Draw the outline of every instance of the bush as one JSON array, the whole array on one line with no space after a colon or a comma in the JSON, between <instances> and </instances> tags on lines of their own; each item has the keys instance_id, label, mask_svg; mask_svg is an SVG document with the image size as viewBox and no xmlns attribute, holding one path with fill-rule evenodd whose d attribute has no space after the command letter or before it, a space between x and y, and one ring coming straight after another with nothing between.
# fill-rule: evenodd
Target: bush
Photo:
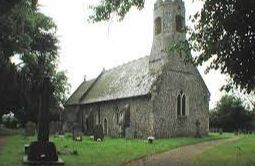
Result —
<instances>
[{"instance_id":1,"label":"bush","mask_svg":"<svg viewBox=\"0 0 255 166\"><path fill-rule=\"evenodd\" d=\"M6 126L4 127L11 128L17 128L18 122L19 121L15 118L13 113L11 111L10 113L6 114L5 113L2 117L2 123Z\"/></svg>"}]
</instances>

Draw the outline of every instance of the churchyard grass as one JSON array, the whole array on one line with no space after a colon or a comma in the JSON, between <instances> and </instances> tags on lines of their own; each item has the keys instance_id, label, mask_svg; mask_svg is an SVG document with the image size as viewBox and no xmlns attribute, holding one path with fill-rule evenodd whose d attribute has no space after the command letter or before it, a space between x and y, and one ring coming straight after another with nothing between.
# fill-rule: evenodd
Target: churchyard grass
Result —
<instances>
[{"instance_id":1,"label":"churchyard grass","mask_svg":"<svg viewBox=\"0 0 255 166\"><path fill-rule=\"evenodd\" d=\"M251 166L255 165L255 135L240 135L240 140L226 144L216 147L209 149L200 155L194 158L193 161L193 166Z\"/></svg>"},{"instance_id":2,"label":"churchyard grass","mask_svg":"<svg viewBox=\"0 0 255 166\"><path fill-rule=\"evenodd\" d=\"M101 166L111 166L118 165L123 162L126 161L161 152L175 148L183 145L192 144L214 139L226 138L231 136L231 134L225 134L221 135L217 134L209 134L209 136L201 138L186 137L165 139L160 139L156 140L151 144L145 143L145 141L141 139L126 140L126 139L106 137L103 142L96 142L92 141L89 137L83 137L83 140L80 142L74 142L70 134L63 137L56 136L49 138L55 143L60 154L59 156L64 160L66 166L82 166L86 165ZM22 158L24 154L24 144L30 143L31 141L35 140L35 137L27 137L19 135L15 135L13 136L5 137L5 143L0 148L0 156L1 166L17 166L22 165Z\"/></svg>"}]
</instances>

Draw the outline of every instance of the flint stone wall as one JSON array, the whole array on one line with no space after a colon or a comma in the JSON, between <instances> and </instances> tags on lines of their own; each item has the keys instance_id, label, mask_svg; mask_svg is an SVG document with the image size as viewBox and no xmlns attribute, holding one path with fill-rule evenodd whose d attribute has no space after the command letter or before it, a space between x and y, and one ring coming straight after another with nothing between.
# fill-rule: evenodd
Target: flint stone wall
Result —
<instances>
[{"instance_id":1,"label":"flint stone wall","mask_svg":"<svg viewBox=\"0 0 255 166\"><path fill-rule=\"evenodd\" d=\"M184 65L183 61L180 57L172 55L169 59L168 63L165 67L158 81L155 85L153 94L152 98L154 107L154 129L156 137L169 137L180 136L195 135L197 130L196 125L196 120L199 120L200 124L200 131L202 135L206 135L209 131L209 94L203 81L201 77L194 66L190 65ZM182 90L186 97L186 116L177 116L177 96ZM175 59L173 62L173 57Z\"/></svg>"},{"instance_id":2,"label":"flint stone wall","mask_svg":"<svg viewBox=\"0 0 255 166\"><path fill-rule=\"evenodd\" d=\"M130 124L129 128L130 128L135 132L137 137L146 137L153 134L153 126L152 102L150 102L150 98L147 96L142 97L136 97L128 99L116 100L98 103L85 105L80 106L78 113L76 107L69 108L68 107L69 111L65 111L66 113L64 117L65 119L65 126L71 125L73 122L78 121L82 126L83 132L87 135L91 135L96 124L101 123L103 127L105 135L116 137L125 137L125 128L121 122L124 117L124 113L128 105L130 112ZM65 127L66 131L70 130L71 126ZM119 124L117 121L117 113L119 113ZM107 128L105 128L105 118L107 122Z\"/></svg>"}]
</instances>

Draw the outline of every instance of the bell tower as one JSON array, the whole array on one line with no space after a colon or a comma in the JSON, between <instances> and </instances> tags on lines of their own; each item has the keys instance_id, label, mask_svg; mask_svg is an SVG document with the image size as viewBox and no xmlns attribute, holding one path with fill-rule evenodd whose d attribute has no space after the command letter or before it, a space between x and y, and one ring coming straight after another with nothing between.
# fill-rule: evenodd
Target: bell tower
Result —
<instances>
[{"instance_id":1,"label":"bell tower","mask_svg":"<svg viewBox=\"0 0 255 166\"><path fill-rule=\"evenodd\" d=\"M152 73L156 73L161 71L162 67L168 60L168 56L166 52L166 49L170 48L173 44L178 42L179 41L185 40L186 36L185 29L185 9L184 2L181 0L157 0L155 4L154 5L154 27L153 42L150 55L150 72Z\"/></svg>"}]
</instances>

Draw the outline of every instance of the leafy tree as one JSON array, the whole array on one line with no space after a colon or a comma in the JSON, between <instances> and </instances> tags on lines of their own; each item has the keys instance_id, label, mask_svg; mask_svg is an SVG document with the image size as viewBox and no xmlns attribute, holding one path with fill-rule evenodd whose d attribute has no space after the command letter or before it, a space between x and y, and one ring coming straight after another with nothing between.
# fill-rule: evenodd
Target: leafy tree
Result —
<instances>
[{"instance_id":1,"label":"leafy tree","mask_svg":"<svg viewBox=\"0 0 255 166\"><path fill-rule=\"evenodd\" d=\"M190 31L190 37L187 42L186 46L189 49L193 49L200 54L192 60L198 65L209 60L210 64L207 70L214 69L219 69L223 73L229 75L231 79L228 84L223 87L228 90L234 87L239 87L249 93L255 90L255 72L254 68L255 60L255 0L244 0L246 1L239 0L204 0L204 5L202 10L194 15L193 20L197 22L194 30ZM105 20L109 20L112 15L116 14L121 20L133 5L139 9L144 7L144 0L131 0L127 1L113 0L102 0L99 5L92 7L94 13L90 18L92 21L97 22Z\"/></svg>"},{"instance_id":2,"label":"leafy tree","mask_svg":"<svg viewBox=\"0 0 255 166\"><path fill-rule=\"evenodd\" d=\"M210 112L210 127L213 128L223 128L224 131L235 131L239 129L250 129L254 127L253 125L252 127L253 121L253 112L246 109L243 105L243 103L241 99L234 96L224 95L221 99L217 104L215 110Z\"/></svg>"},{"instance_id":3,"label":"leafy tree","mask_svg":"<svg viewBox=\"0 0 255 166\"><path fill-rule=\"evenodd\" d=\"M240 0L226 0L222 1L218 0L206 0L203 7L202 11L198 13L195 17L198 22L193 33L191 33L191 41L193 41L193 48L202 53L197 57L196 62L200 64L206 61L213 60L208 69L220 69L222 73L229 75L232 80L225 88L230 89L232 85L239 86L244 89L249 93L255 90L255 69L254 71L255 58L255 0L249 0L244 1Z\"/></svg>"},{"instance_id":4,"label":"leafy tree","mask_svg":"<svg viewBox=\"0 0 255 166\"><path fill-rule=\"evenodd\" d=\"M38 114L38 95L40 91L38 88L43 77L50 77L51 82L51 86L54 91L50 97L50 106L51 110L55 110L65 99L65 94L69 87L67 83L67 78L64 72L58 72L57 67L58 49L57 45L58 41L56 37L56 26L52 20L52 19L39 12L37 9L37 0L13 0L15 1L2 0L0 3L0 66L1 69L0 74L1 81L0 88L0 96L1 100L0 105L0 109L2 114L7 111L12 111L17 116L24 121L31 120L36 121ZM18 57L21 62L17 65L11 62L11 57ZM4 98L7 102L3 101Z\"/></svg>"},{"instance_id":5,"label":"leafy tree","mask_svg":"<svg viewBox=\"0 0 255 166\"><path fill-rule=\"evenodd\" d=\"M133 6L139 8L137 9L142 9L144 6L144 0L101 0L101 2L99 5L91 7L94 12L93 15L90 16L90 20L96 22L108 20L112 17L113 14L117 14L115 15L120 19L118 20L122 20L124 17Z\"/></svg>"}]
</instances>

